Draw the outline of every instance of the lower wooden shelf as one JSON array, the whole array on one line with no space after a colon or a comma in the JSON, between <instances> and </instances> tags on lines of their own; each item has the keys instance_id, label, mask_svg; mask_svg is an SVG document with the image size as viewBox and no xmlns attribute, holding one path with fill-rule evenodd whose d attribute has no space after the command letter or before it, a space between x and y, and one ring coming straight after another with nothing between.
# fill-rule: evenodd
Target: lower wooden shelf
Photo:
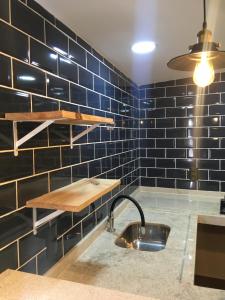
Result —
<instances>
[{"instance_id":1,"label":"lower wooden shelf","mask_svg":"<svg viewBox=\"0 0 225 300\"><path fill-rule=\"evenodd\" d=\"M32 208L41 208L58 210L65 211L75 212L79 212L104 195L112 190L116 187L120 185L120 180L110 179L93 179L85 178L72 184L49 193L31 200L27 201L26 206Z\"/></svg>"}]
</instances>

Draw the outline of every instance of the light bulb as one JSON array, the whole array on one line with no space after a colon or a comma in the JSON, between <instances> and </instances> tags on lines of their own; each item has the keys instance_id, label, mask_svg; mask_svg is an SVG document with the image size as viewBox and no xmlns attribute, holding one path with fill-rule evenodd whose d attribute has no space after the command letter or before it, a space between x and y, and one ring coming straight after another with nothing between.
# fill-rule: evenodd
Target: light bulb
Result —
<instances>
[{"instance_id":1,"label":"light bulb","mask_svg":"<svg viewBox=\"0 0 225 300\"><path fill-rule=\"evenodd\" d=\"M214 80L215 75L213 65L208 61L206 52L202 52L201 59L202 60L198 63L196 65L193 76L193 80L196 85L200 87L204 87L210 85Z\"/></svg>"}]
</instances>

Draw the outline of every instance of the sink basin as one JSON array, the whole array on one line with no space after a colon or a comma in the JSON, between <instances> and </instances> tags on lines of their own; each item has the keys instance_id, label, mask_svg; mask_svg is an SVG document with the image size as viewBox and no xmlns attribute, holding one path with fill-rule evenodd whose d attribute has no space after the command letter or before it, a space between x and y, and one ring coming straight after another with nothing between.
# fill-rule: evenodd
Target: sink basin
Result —
<instances>
[{"instance_id":1,"label":"sink basin","mask_svg":"<svg viewBox=\"0 0 225 300\"><path fill-rule=\"evenodd\" d=\"M166 247L166 243L170 232L170 227L166 225L162 224L152 223L146 223L145 228L141 228L141 222L135 222L130 224L129 224L119 237L116 239L115 244L120 247L144 251L149 251L153 252L162 250Z\"/></svg>"}]
</instances>

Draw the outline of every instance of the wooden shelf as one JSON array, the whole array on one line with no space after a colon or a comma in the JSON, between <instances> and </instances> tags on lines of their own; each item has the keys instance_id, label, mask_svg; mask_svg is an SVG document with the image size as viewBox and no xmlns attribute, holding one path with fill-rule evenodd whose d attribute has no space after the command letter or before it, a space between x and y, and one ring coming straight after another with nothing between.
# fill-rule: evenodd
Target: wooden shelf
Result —
<instances>
[{"instance_id":1,"label":"wooden shelf","mask_svg":"<svg viewBox=\"0 0 225 300\"><path fill-rule=\"evenodd\" d=\"M86 125L101 124L105 124L114 125L114 121L112 118L108 118L92 115L82 114L77 112L73 112L62 110L58 110L60 111L39 112L23 113L6 113L5 115L5 119L8 120L19 122L29 121L32 122L42 122L50 120L54 120L54 123L61 124L82 124Z\"/></svg>"},{"instance_id":2,"label":"wooden shelf","mask_svg":"<svg viewBox=\"0 0 225 300\"><path fill-rule=\"evenodd\" d=\"M26 202L26 206L32 208L38 208L53 209L57 210L75 212L79 212L85 208L105 194L111 191L116 187L120 185L120 180L102 179L91 179L85 178L70 185L49 193L42 196Z\"/></svg>"}]
</instances>

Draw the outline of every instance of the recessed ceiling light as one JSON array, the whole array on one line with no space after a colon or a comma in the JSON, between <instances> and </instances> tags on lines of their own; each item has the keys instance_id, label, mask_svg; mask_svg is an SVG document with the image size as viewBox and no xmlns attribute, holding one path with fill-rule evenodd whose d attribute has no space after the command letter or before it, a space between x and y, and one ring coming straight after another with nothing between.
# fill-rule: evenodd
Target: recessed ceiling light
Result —
<instances>
[{"instance_id":1,"label":"recessed ceiling light","mask_svg":"<svg viewBox=\"0 0 225 300\"><path fill-rule=\"evenodd\" d=\"M132 48L131 48L134 53L140 54L144 54L152 52L156 47L156 46L155 42L151 41L141 41L143 42L138 42L132 45Z\"/></svg>"}]
</instances>

